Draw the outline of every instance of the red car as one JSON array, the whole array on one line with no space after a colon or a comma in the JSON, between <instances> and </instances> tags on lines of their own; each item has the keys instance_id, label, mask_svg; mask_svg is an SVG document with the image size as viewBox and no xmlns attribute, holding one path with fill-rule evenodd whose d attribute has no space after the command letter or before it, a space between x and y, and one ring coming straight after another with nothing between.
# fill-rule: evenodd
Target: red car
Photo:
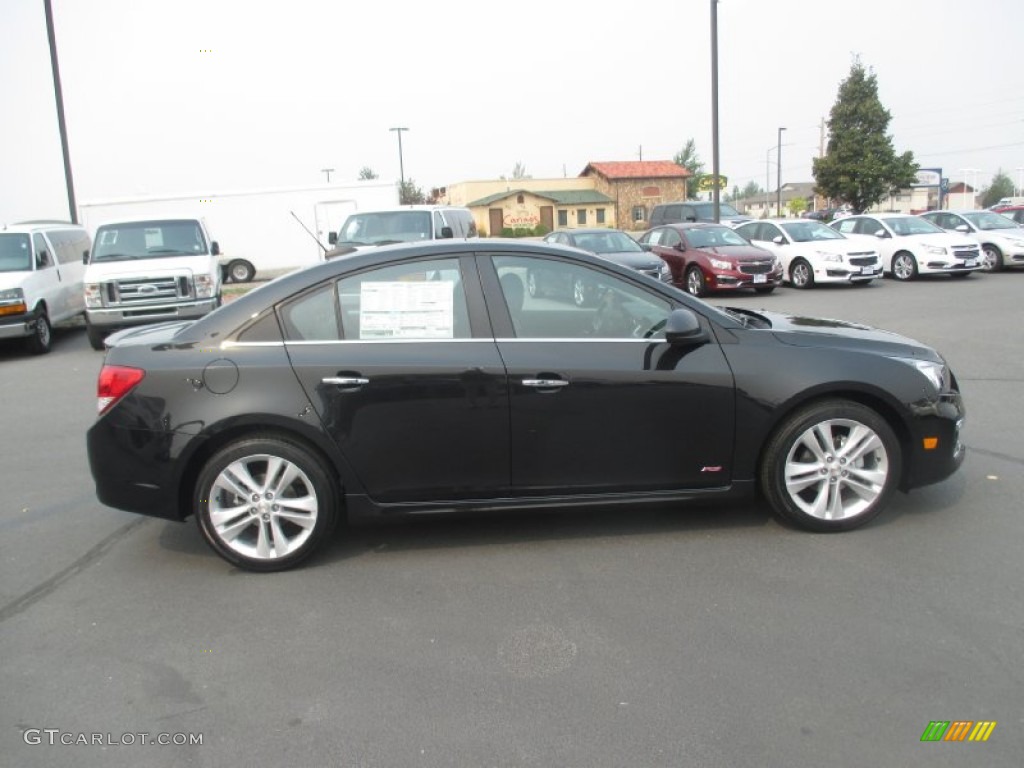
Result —
<instances>
[{"instance_id":1,"label":"red car","mask_svg":"<svg viewBox=\"0 0 1024 768\"><path fill-rule=\"evenodd\" d=\"M783 281L783 270L780 262L771 252L753 245L726 225L711 223L682 223L656 227L644 233L639 239L642 247L660 256L667 264L671 272L671 283L693 295L700 297L710 292L751 288L760 293L770 293Z\"/></svg>"},{"instance_id":2,"label":"red car","mask_svg":"<svg viewBox=\"0 0 1024 768\"><path fill-rule=\"evenodd\" d=\"M1024 226L1024 205L1004 205L992 207L993 211L1011 219L1020 225Z\"/></svg>"}]
</instances>

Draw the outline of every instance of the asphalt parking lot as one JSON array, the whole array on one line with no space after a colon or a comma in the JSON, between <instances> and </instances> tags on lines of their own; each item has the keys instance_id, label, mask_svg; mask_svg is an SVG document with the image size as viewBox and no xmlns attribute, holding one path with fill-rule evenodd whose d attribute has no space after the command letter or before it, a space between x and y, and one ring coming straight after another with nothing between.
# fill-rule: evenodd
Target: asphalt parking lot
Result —
<instances>
[{"instance_id":1,"label":"asphalt parking lot","mask_svg":"<svg viewBox=\"0 0 1024 768\"><path fill-rule=\"evenodd\" d=\"M899 496L882 518L853 533L817 536L784 527L761 504L400 521L343 530L328 551L297 571L262 576L233 569L206 548L192 522L176 524L106 509L95 500L83 439L95 413L95 379L103 356L91 350L81 328L58 333L52 354L34 358L13 344L0 347L5 504L0 515L0 764L16 766L729 766L1020 766L1024 747L1024 648L1023 559L1024 411L1016 398L1024 380L1023 272L796 291L712 297L711 302L842 318L893 330L937 346L952 364L966 398L968 456L961 471L943 483ZM997 721L987 743L920 742L930 721ZM161 733L173 742L201 737L202 744L150 745Z\"/></svg>"}]
</instances>

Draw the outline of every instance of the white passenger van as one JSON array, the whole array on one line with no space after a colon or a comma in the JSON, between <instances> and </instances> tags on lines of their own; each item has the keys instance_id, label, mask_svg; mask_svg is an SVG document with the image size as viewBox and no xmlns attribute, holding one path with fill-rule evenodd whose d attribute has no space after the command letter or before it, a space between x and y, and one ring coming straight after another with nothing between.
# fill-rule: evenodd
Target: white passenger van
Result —
<instances>
[{"instance_id":1,"label":"white passenger van","mask_svg":"<svg viewBox=\"0 0 1024 768\"><path fill-rule=\"evenodd\" d=\"M88 257L91 245L88 233L83 227L65 222L24 222L0 227L0 339L25 338L31 351L38 354L49 352L52 344L52 325L73 320L84 312L83 289L84 262Z\"/></svg>"},{"instance_id":2,"label":"white passenger van","mask_svg":"<svg viewBox=\"0 0 1024 768\"><path fill-rule=\"evenodd\" d=\"M221 304L221 274L218 256L220 252L218 243L211 240L201 219L162 219L102 224L97 228L94 239L94 248L84 275L84 287L87 336L93 349L104 349L104 337L116 330L138 325L201 317Z\"/></svg>"},{"instance_id":3,"label":"white passenger van","mask_svg":"<svg viewBox=\"0 0 1024 768\"><path fill-rule=\"evenodd\" d=\"M333 248L324 255L329 259L369 247L405 242L416 242L449 238L462 239L478 237L477 226L469 209L464 207L437 205L408 205L396 208L359 212L349 215L337 233L330 233L329 241Z\"/></svg>"}]
</instances>

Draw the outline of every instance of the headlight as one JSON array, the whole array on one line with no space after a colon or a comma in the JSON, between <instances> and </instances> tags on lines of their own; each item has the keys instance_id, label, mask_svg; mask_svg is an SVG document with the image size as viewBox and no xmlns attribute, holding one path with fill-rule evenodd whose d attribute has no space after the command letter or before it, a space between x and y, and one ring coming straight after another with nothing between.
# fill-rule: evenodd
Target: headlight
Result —
<instances>
[{"instance_id":1,"label":"headlight","mask_svg":"<svg viewBox=\"0 0 1024 768\"><path fill-rule=\"evenodd\" d=\"M0 301L7 302L24 302L24 293L22 288L14 288L0 291Z\"/></svg>"},{"instance_id":2,"label":"headlight","mask_svg":"<svg viewBox=\"0 0 1024 768\"><path fill-rule=\"evenodd\" d=\"M894 358L915 368L923 374L935 387L938 392L943 391L944 384L946 377L946 364L912 358Z\"/></svg>"},{"instance_id":3,"label":"headlight","mask_svg":"<svg viewBox=\"0 0 1024 768\"><path fill-rule=\"evenodd\" d=\"M945 255L947 252L945 247L925 245L924 250L928 253L936 255Z\"/></svg>"},{"instance_id":4,"label":"headlight","mask_svg":"<svg viewBox=\"0 0 1024 768\"><path fill-rule=\"evenodd\" d=\"M709 262L712 267L716 269L723 270L730 270L734 269L734 268L731 262L716 259L714 258L709 258Z\"/></svg>"},{"instance_id":5,"label":"headlight","mask_svg":"<svg viewBox=\"0 0 1024 768\"><path fill-rule=\"evenodd\" d=\"M86 307L91 308L102 307L102 296L101 285L97 283L86 283L84 286L84 297Z\"/></svg>"},{"instance_id":6,"label":"headlight","mask_svg":"<svg viewBox=\"0 0 1024 768\"><path fill-rule=\"evenodd\" d=\"M211 275L204 274L195 276L196 298L211 298L214 294L214 281Z\"/></svg>"},{"instance_id":7,"label":"headlight","mask_svg":"<svg viewBox=\"0 0 1024 768\"><path fill-rule=\"evenodd\" d=\"M843 259L842 255L826 251L819 250L814 253L824 261L841 263Z\"/></svg>"}]
</instances>

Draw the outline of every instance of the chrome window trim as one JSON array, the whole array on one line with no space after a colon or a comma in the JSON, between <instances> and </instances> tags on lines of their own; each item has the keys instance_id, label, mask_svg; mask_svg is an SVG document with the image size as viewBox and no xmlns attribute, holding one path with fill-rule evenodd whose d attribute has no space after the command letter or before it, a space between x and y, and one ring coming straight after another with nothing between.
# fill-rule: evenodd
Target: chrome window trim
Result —
<instances>
[{"instance_id":1,"label":"chrome window trim","mask_svg":"<svg viewBox=\"0 0 1024 768\"><path fill-rule=\"evenodd\" d=\"M550 338L546 337L530 338L488 338L454 339L402 339L332 340L314 341L306 340L284 341L248 342L224 341L219 348L226 349L249 347L309 346L315 345L390 344L455 343L633 343L665 343L664 337L636 338L601 337L591 338Z\"/></svg>"}]
</instances>

